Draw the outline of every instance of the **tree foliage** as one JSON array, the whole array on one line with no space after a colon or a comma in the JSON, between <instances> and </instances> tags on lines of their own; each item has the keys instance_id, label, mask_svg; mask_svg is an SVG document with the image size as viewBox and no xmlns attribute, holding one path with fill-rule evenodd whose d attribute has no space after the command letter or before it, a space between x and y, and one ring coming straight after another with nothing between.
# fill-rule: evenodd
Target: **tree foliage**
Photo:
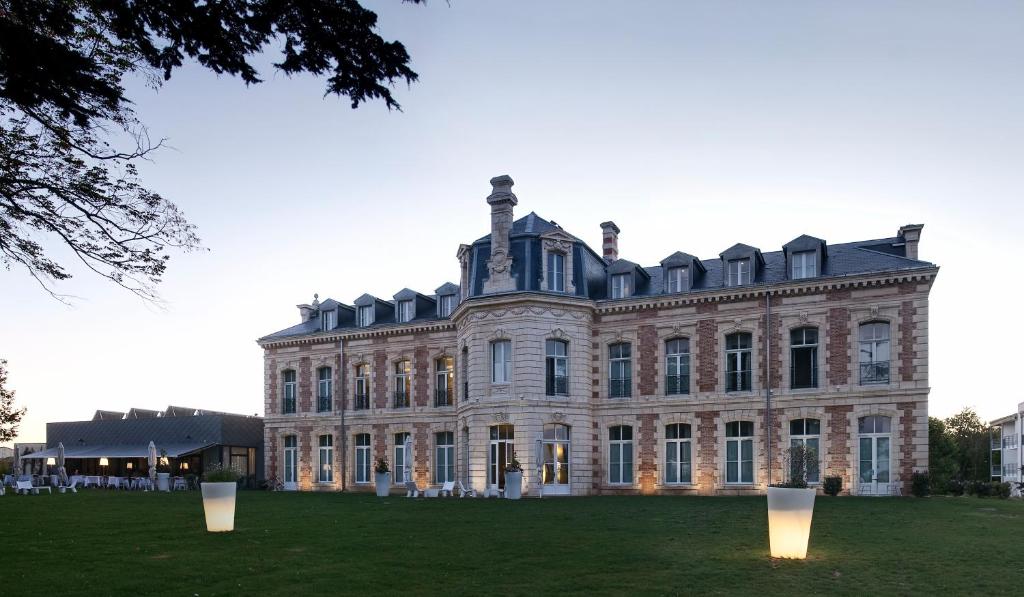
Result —
<instances>
[{"instance_id":1,"label":"tree foliage","mask_svg":"<svg viewBox=\"0 0 1024 597\"><path fill-rule=\"evenodd\" d=\"M7 361L0 358L0 442L11 442L17 435L18 426L27 410L23 407L19 409L15 407L14 401L15 397L15 391L7 388Z\"/></svg>"},{"instance_id":2,"label":"tree foliage","mask_svg":"<svg viewBox=\"0 0 1024 597\"><path fill-rule=\"evenodd\" d=\"M326 93L349 98L352 107L379 98L390 109L401 109L390 90L394 82L417 80L403 44L385 40L376 33L377 16L354 0L239 0L160 2L125 0L0 0L0 258L7 269L20 264L46 288L72 276L67 267L42 246L46 238L61 241L86 268L146 298L153 299L171 251L200 248L197 232L173 203L141 184L136 163L158 148L134 114L122 83L127 75L140 75L157 87L188 59L219 74L235 75L250 85L263 80L250 60L269 49L281 51L273 67L288 75L307 73L326 79Z\"/></svg>"},{"instance_id":3,"label":"tree foliage","mask_svg":"<svg viewBox=\"0 0 1024 597\"><path fill-rule=\"evenodd\" d=\"M929 470L932 489L933 493L944 493L950 481L959 477L959 462L957 445L948 432L944 420L934 417L929 417Z\"/></svg>"},{"instance_id":4,"label":"tree foliage","mask_svg":"<svg viewBox=\"0 0 1024 597\"><path fill-rule=\"evenodd\" d=\"M972 408L965 408L960 412L946 419L945 423L950 440L956 445L956 456L959 478L964 480L988 481L991 475L990 464L991 451L989 427L977 414Z\"/></svg>"}]
</instances>

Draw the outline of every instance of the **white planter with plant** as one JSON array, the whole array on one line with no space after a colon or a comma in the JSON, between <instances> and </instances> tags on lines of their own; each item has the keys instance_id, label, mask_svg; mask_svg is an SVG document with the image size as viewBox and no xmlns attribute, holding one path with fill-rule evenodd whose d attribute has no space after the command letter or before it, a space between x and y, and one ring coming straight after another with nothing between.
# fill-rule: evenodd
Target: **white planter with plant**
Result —
<instances>
[{"instance_id":1,"label":"white planter with plant","mask_svg":"<svg viewBox=\"0 0 1024 597\"><path fill-rule=\"evenodd\" d=\"M376 461L375 468L375 483L376 495L379 497L386 497L390 495L391 476L389 462L385 458L380 458Z\"/></svg>"},{"instance_id":2,"label":"white planter with plant","mask_svg":"<svg viewBox=\"0 0 1024 597\"><path fill-rule=\"evenodd\" d=\"M205 472L201 486L206 523L208 532L227 532L234 530L234 520L238 475L232 468L215 465Z\"/></svg>"},{"instance_id":3,"label":"white planter with plant","mask_svg":"<svg viewBox=\"0 0 1024 597\"><path fill-rule=\"evenodd\" d=\"M517 500L521 498L522 488L522 466L513 454L513 460L506 465L505 474L505 485L504 494L505 498L510 499Z\"/></svg>"},{"instance_id":4,"label":"white planter with plant","mask_svg":"<svg viewBox=\"0 0 1024 597\"><path fill-rule=\"evenodd\" d=\"M767 493L771 557L780 558L804 559L806 555L812 520L816 489L807 487L806 472L812 466L817 466L817 453L800 446L794 446L788 450L790 480L786 483L769 487Z\"/></svg>"}]
</instances>

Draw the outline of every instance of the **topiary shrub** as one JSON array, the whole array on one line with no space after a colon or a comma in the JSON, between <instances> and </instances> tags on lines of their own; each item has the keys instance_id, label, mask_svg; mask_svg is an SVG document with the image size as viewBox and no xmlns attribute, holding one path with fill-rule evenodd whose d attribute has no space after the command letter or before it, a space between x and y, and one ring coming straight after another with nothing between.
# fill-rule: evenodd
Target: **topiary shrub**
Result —
<instances>
[{"instance_id":1,"label":"topiary shrub","mask_svg":"<svg viewBox=\"0 0 1024 597\"><path fill-rule=\"evenodd\" d=\"M825 476L823 483L823 490L825 494L835 497L842 491L842 477L838 476Z\"/></svg>"},{"instance_id":2,"label":"topiary shrub","mask_svg":"<svg viewBox=\"0 0 1024 597\"><path fill-rule=\"evenodd\" d=\"M946 488L946 492L950 495L957 496L962 496L965 490L964 483L957 479L951 479L947 484Z\"/></svg>"},{"instance_id":3,"label":"topiary shrub","mask_svg":"<svg viewBox=\"0 0 1024 597\"><path fill-rule=\"evenodd\" d=\"M1002 499L1007 499L1011 496L1012 487L1010 483L1006 482L997 482L993 481L991 484L991 494Z\"/></svg>"},{"instance_id":4,"label":"topiary shrub","mask_svg":"<svg viewBox=\"0 0 1024 597\"><path fill-rule=\"evenodd\" d=\"M912 473L911 486L911 493L916 497L925 497L929 495L930 491L930 474L926 471L924 472L916 472Z\"/></svg>"}]
</instances>

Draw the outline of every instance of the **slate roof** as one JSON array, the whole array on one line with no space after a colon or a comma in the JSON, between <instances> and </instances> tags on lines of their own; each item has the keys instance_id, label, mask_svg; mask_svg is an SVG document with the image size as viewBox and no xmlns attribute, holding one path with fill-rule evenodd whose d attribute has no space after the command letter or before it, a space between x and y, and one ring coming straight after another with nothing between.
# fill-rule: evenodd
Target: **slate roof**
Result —
<instances>
[{"instance_id":1,"label":"slate roof","mask_svg":"<svg viewBox=\"0 0 1024 597\"><path fill-rule=\"evenodd\" d=\"M47 423L47 447L55 447L58 442L63 442L66 449L116 445L147 445L151 440L157 444L184 444L229 445L253 447L261 447L263 442L263 422L262 418L240 415L199 415L184 417L159 417L134 419L63 422Z\"/></svg>"},{"instance_id":2,"label":"slate roof","mask_svg":"<svg viewBox=\"0 0 1024 597\"><path fill-rule=\"evenodd\" d=\"M510 236L525 235L541 235L549 232L558 231L568 234L562 228L551 222L542 218L532 211L520 219L514 221L510 232ZM488 234L476 240L475 242L489 241L492 235Z\"/></svg>"}]
</instances>

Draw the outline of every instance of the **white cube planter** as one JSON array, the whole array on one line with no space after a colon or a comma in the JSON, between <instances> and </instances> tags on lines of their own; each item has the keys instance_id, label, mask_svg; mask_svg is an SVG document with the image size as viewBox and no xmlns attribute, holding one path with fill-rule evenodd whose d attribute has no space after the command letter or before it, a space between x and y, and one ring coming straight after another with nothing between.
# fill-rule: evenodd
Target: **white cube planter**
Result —
<instances>
[{"instance_id":1,"label":"white cube planter","mask_svg":"<svg viewBox=\"0 0 1024 597\"><path fill-rule=\"evenodd\" d=\"M386 473L375 473L375 481L376 495L379 497L386 497L390 494L391 477L390 472Z\"/></svg>"},{"instance_id":2,"label":"white cube planter","mask_svg":"<svg viewBox=\"0 0 1024 597\"><path fill-rule=\"evenodd\" d=\"M234 527L234 518L237 484L233 482L203 482L201 486L206 523L208 532L223 532L232 531Z\"/></svg>"},{"instance_id":3,"label":"white cube planter","mask_svg":"<svg viewBox=\"0 0 1024 597\"><path fill-rule=\"evenodd\" d=\"M772 557L781 558L804 559L806 555L812 519L816 489L787 488L769 487L767 493L769 521L770 549Z\"/></svg>"},{"instance_id":4,"label":"white cube planter","mask_svg":"<svg viewBox=\"0 0 1024 597\"><path fill-rule=\"evenodd\" d=\"M518 472L505 472L505 485L504 494L507 499L521 499L522 483L522 471Z\"/></svg>"},{"instance_id":5,"label":"white cube planter","mask_svg":"<svg viewBox=\"0 0 1024 597\"><path fill-rule=\"evenodd\" d=\"M170 473L157 472L157 488L159 491L168 492L170 491L169 480Z\"/></svg>"}]
</instances>

